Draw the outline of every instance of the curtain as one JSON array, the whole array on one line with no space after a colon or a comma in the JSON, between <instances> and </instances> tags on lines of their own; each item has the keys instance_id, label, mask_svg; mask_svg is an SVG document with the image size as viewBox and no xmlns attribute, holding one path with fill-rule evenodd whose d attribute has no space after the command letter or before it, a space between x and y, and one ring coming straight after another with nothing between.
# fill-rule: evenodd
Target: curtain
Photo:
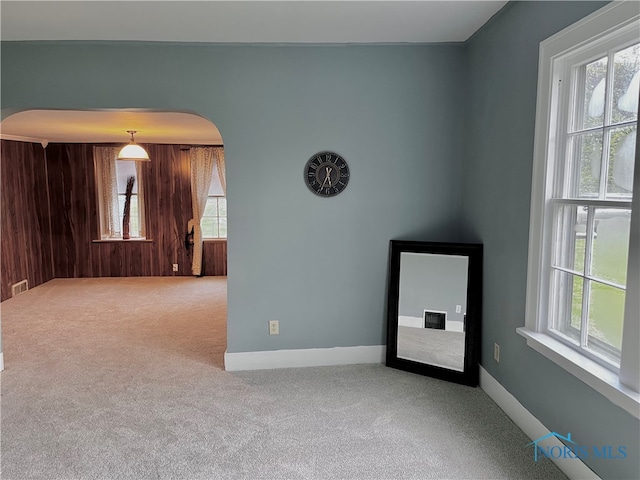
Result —
<instances>
[{"instance_id":1,"label":"curtain","mask_svg":"<svg viewBox=\"0 0 640 480\"><path fill-rule=\"evenodd\" d=\"M191 147L190 152L191 180L192 206L192 212L193 218L189 221L188 226L190 232L192 228L194 232L193 241L194 239L192 266L192 274L196 276L201 275L202 265L202 233L200 224L205 208L214 165L214 151L213 147Z\"/></svg>"},{"instance_id":2,"label":"curtain","mask_svg":"<svg viewBox=\"0 0 640 480\"><path fill-rule=\"evenodd\" d=\"M218 173L220 182L224 194L226 197L226 173L224 151L224 147L214 147L214 155Z\"/></svg>"},{"instance_id":3,"label":"curtain","mask_svg":"<svg viewBox=\"0 0 640 480\"><path fill-rule=\"evenodd\" d=\"M137 189L138 207L138 214L139 236L146 239L146 230L144 198L144 182L142 181L143 175L143 166L146 162L135 162L136 170Z\"/></svg>"},{"instance_id":4,"label":"curtain","mask_svg":"<svg viewBox=\"0 0 640 480\"><path fill-rule=\"evenodd\" d=\"M94 147L94 156L96 169L99 179L98 185L101 210L101 233L102 237L106 238L121 237L121 229L119 216L117 183L116 164L117 148L109 147Z\"/></svg>"}]
</instances>

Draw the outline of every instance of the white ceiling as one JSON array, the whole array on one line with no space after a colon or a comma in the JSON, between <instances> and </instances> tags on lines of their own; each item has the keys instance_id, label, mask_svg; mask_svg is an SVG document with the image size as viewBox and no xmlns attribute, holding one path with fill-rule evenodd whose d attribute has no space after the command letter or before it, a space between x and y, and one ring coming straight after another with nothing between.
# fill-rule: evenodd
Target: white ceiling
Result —
<instances>
[{"instance_id":1,"label":"white ceiling","mask_svg":"<svg viewBox=\"0 0 640 480\"><path fill-rule=\"evenodd\" d=\"M299 44L436 43L465 41L508 2L486 0L410 1L265 0L201 1L18 1L0 0L0 37L2 41L28 41L32 40L155 41L220 43L295 43ZM127 130L137 130L136 140L142 143L222 144L219 131L211 122L198 116L176 112L121 111L87 112L32 110L10 116L0 124L1 138L45 143L52 142L107 143L128 141Z\"/></svg>"},{"instance_id":2,"label":"white ceiling","mask_svg":"<svg viewBox=\"0 0 640 480\"><path fill-rule=\"evenodd\" d=\"M0 137L4 139L46 144L51 143L126 143L131 140L127 130L135 130L135 141L143 143L206 145L223 145L222 139L216 126L207 119L195 114L180 112L163 112L136 110L81 111L61 110L29 110L11 115L0 123Z\"/></svg>"},{"instance_id":3,"label":"white ceiling","mask_svg":"<svg viewBox=\"0 0 640 480\"><path fill-rule=\"evenodd\" d=\"M465 41L507 2L490 0L406 1L348 1L326 0L321 1L299 0L277 1L268 0L202 1L12 1L1 0L1 40L116 40L237 43L420 43Z\"/></svg>"}]
</instances>

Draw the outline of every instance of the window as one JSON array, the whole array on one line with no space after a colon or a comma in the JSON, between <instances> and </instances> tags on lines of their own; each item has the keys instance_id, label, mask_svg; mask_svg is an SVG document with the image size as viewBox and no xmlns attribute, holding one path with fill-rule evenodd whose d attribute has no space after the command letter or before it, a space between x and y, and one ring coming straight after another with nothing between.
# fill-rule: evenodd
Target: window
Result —
<instances>
[{"instance_id":1,"label":"window","mask_svg":"<svg viewBox=\"0 0 640 480\"><path fill-rule=\"evenodd\" d=\"M202 226L203 238L226 238L227 233L226 216L226 198L223 196L217 196L211 195L207 198L207 202L202 220Z\"/></svg>"},{"instance_id":2,"label":"window","mask_svg":"<svg viewBox=\"0 0 640 480\"><path fill-rule=\"evenodd\" d=\"M202 235L204 239L225 239L227 236L227 212L226 199L220 178L217 164L214 165L206 204L203 216L201 221Z\"/></svg>"},{"instance_id":3,"label":"window","mask_svg":"<svg viewBox=\"0 0 640 480\"><path fill-rule=\"evenodd\" d=\"M100 218L100 239L123 239L123 224L126 195L125 195L128 179L133 178L133 185L130 206L129 236L133 239L145 239L145 231L142 176L140 174L140 162L116 160L118 149L109 147L95 147L94 152L94 157Z\"/></svg>"},{"instance_id":4,"label":"window","mask_svg":"<svg viewBox=\"0 0 640 480\"><path fill-rule=\"evenodd\" d=\"M638 200L633 198L634 170L640 169L635 153L640 82L640 15L636 6L615 2L541 44L531 213L526 327L518 330L531 346L591 385L638 417L639 390L637 353L640 333L640 312L634 299L640 287L640 273L634 258L639 258L640 242L629 241L632 228L639 228Z\"/></svg>"},{"instance_id":5,"label":"window","mask_svg":"<svg viewBox=\"0 0 640 480\"><path fill-rule=\"evenodd\" d=\"M136 168L136 161L121 160L116 162L117 185L118 199L118 211L119 225L123 225L125 203L126 199L125 193L128 179L133 177L134 181L130 203L130 226L129 230L131 238L137 238L142 237L141 232L141 225L138 206L139 202L138 187L139 181Z\"/></svg>"},{"instance_id":6,"label":"window","mask_svg":"<svg viewBox=\"0 0 640 480\"><path fill-rule=\"evenodd\" d=\"M640 74L640 42L627 46L618 44L605 52L596 50L599 58L583 61L577 57L560 72L562 108L568 110L567 121L560 124L553 154L556 158L554 164L552 193L549 214L552 218L548 332L609 368L619 370L626 284L631 214L632 186L635 156L638 79Z\"/></svg>"}]
</instances>

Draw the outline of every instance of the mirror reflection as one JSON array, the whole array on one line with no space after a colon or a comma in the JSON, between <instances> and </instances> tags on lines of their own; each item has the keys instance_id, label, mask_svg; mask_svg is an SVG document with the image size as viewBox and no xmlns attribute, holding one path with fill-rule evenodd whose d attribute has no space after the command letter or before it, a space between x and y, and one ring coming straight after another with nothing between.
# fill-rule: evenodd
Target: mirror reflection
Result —
<instances>
[{"instance_id":1,"label":"mirror reflection","mask_svg":"<svg viewBox=\"0 0 640 480\"><path fill-rule=\"evenodd\" d=\"M465 350L468 260L467 256L406 252L401 252L400 260L397 331L397 357L403 359L464 372Z\"/></svg>"}]
</instances>

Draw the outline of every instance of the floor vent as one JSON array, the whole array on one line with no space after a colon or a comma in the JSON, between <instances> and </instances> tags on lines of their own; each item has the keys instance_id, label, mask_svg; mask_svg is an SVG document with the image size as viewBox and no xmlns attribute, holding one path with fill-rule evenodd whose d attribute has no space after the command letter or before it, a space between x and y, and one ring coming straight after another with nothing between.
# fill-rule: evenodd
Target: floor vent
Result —
<instances>
[{"instance_id":1,"label":"floor vent","mask_svg":"<svg viewBox=\"0 0 640 480\"><path fill-rule=\"evenodd\" d=\"M18 295L27 291L28 289L28 280L24 279L26 280L24 280L13 285L12 286L12 297L14 297Z\"/></svg>"}]
</instances>

